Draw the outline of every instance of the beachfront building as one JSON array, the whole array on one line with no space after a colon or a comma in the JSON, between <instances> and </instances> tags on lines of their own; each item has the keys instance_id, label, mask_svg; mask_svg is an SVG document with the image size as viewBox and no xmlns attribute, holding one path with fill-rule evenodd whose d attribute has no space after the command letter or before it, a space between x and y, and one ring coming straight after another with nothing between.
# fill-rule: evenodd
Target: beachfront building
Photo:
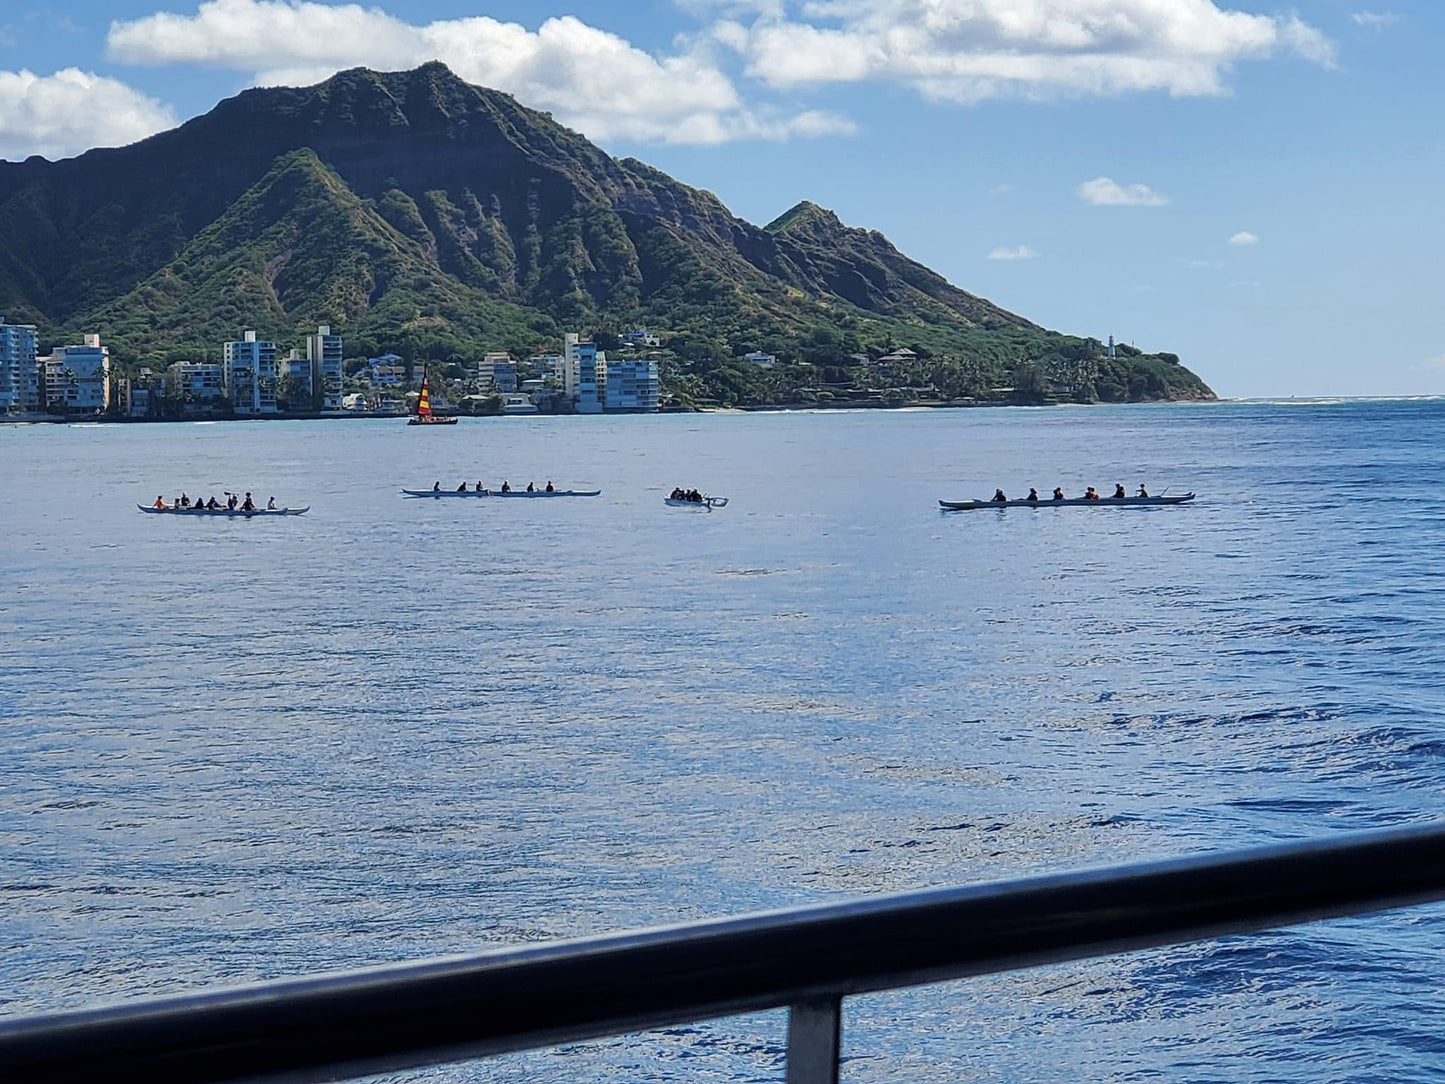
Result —
<instances>
[{"instance_id":1,"label":"beachfront building","mask_svg":"<svg viewBox=\"0 0 1445 1084\"><path fill-rule=\"evenodd\" d=\"M110 360L108 347L101 345L99 334L85 334L82 344L55 347L51 354L35 359L43 409L54 412L100 414L110 405Z\"/></svg>"},{"instance_id":2,"label":"beachfront building","mask_svg":"<svg viewBox=\"0 0 1445 1084\"><path fill-rule=\"evenodd\" d=\"M610 412L652 412L658 410L660 397L659 363L655 358L641 359L608 359L605 364L605 409Z\"/></svg>"},{"instance_id":3,"label":"beachfront building","mask_svg":"<svg viewBox=\"0 0 1445 1084\"><path fill-rule=\"evenodd\" d=\"M387 353L380 356L367 359L367 373L368 383L373 387L399 387L406 382L406 364L402 357L393 353Z\"/></svg>"},{"instance_id":4,"label":"beachfront building","mask_svg":"<svg viewBox=\"0 0 1445 1084\"><path fill-rule=\"evenodd\" d=\"M175 376L176 390L181 397L198 402L224 397L224 369L222 365L209 363L181 363L175 366Z\"/></svg>"},{"instance_id":5,"label":"beachfront building","mask_svg":"<svg viewBox=\"0 0 1445 1084\"><path fill-rule=\"evenodd\" d=\"M0 315L0 414L25 409L25 390L27 383L33 386L35 382L37 347L37 334L35 325L10 325Z\"/></svg>"},{"instance_id":6,"label":"beachfront building","mask_svg":"<svg viewBox=\"0 0 1445 1084\"><path fill-rule=\"evenodd\" d=\"M311 361L293 347L286 357L278 361L278 381L286 390L288 411L307 410L311 408L311 401L315 393ZM301 401L297 401L299 391Z\"/></svg>"},{"instance_id":7,"label":"beachfront building","mask_svg":"<svg viewBox=\"0 0 1445 1084\"><path fill-rule=\"evenodd\" d=\"M772 368L776 363L776 356L762 351L753 351L743 356L743 360L761 368Z\"/></svg>"},{"instance_id":8,"label":"beachfront building","mask_svg":"<svg viewBox=\"0 0 1445 1084\"><path fill-rule=\"evenodd\" d=\"M486 353L479 367L479 378L484 385L489 379L494 391L504 395L518 392L518 367L508 353Z\"/></svg>"},{"instance_id":9,"label":"beachfront building","mask_svg":"<svg viewBox=\"0 0 1445 1084\"><path fill-rule=\"evenodd\" d=\"M572 400L576 413L600 413L603 409L606 381L606 354L598 351L594 343L581 341L576 333L567 333L564 337L564 352L566 363L564 368L565 392Z\"/></svg>"},{"instance_id":10,"label":"beachfront building","mask_svg":"<svg viewBox=\"0 0 1445 1084\"><path fill-rule=\"evenodd\" d=\"M245 331L242 340L223 343L223 369L226 395L230 398L237 415L248 416L277 413L276 391L278 375L276 343L258 340L255 331Z\"/></svg>"},{"instance_id":11,"label":"beachfront building","mask_svg":"<svg viewBox=\"0 0 1445 1084\"><path fill-rule=\"evenodd\" d=\"M539 355L531 355L527 360L526 365L533 377L542 379L548 382L549 386L561 386L565 380L566 360L564 355Z\"/></svg>"},{"instance_id":12,"label":"beachfront building","mask_svg":"<svg viewBox=\"0 0 1445 1084\"><path fill-rule=\"evenodd\" d=\"M316 334L307 337L307 357L311 363L313 392L322 395L322 410L340 410L342 406L343 364L343 345L341 336L332 334L329 325L320 325Z\"/></svg>"}]
</instances>

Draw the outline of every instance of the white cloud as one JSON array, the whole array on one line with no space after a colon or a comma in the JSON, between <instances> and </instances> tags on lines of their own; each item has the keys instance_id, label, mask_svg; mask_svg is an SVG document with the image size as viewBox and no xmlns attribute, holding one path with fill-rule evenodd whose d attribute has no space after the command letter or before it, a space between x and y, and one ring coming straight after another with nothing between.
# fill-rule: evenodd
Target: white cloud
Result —
<instances>
[{"instance_id":1,"label":"white cloud","mask_svg":"<svg viewBox=\"0 0 1445 1084\"><path fill-rule=\"evenodd\" d=\"M1098 206L1161 206L1169 202L1168 198L1156 192L1144 184L1120 185L1108 177L1101 176L1080 185L1077 191L1079 198L1090 204Z\"/></svg>"},{"instance_id":2,"label":"white cloud","mask_svg":"<svg viewBox=\"0 0 1445 1084\"><path fill-rule=\"evenodd\" d=\"M1380 31L1399 22L1401 17L1392 11L1375 12L1371 11L1359 11L1351 14L1350 18L1358 26L1371 30Z\"/></svg>"},{"instance_id":3,"label":"white cloud","mask_svg":"<svg viewBox=\"0 0 1445 1084\"><path fill-rule=\"evenodd\" d=\"M995 97L1050 98L1160 90L1176 96L1218 95L1227 92L1227 77L1235 63L1291 53L1327 67L1335 63L1335 46L1324 34L1293 16L1270 16L1224 9L1214 0L807 0L801 7L804 22L776 14L761 15L748 26L729 20L714 25L711 36L745 56L748 74L777 87L870 80L904 82L928 99L968 104Z\"/></svg>"},{"instance_id":4,"label":"white cloud","mask_svg":"<svg viewBox=\"0 0 1445 1084\"><path fill-rule=\"evenodd\" d=\"M686 143L717 143L740 138L780 139L852 132L854 126L845 118L816 110L795 113L745 104L731 80L700 50L656 58L621 38L569 16L547 19L536 30L486 17L459 18L415 25L375 7L296 0L205 0L192 15L161 13L111 24L107 50L114 59L137 64L203 64L250 72L260 85L309 84L347 67L364 66L395 71L439 58L466 80L512 93L528 106L550 110L564 123L600 140L617 138Z\"/></svg>"},{"instance_id":5,"label":"white cloud","mask_svg":"<svg viewBox=\"0 0 1445 1084\"><path fill-rule=\"evenodd\" d=\"M1254 233L1247 231L1241 231L1232 235L1228 240L1228 244L1232 246L1239 247L1251 246L1258 243L1259 237Z\"/></svg>"},{"instance_id":6,"label":"white cloud","mask_svg":"<svg viewBox=\"0 0 1445 1084\"><path fill-rule=\"evenodd\" d=\"M131 143L175 125L176 119L170 108L146 96L123 83L70 67L48 76L38 76L26 70L0 72L0 157L19 159L35 153L55 158L77 153L95 146L117 146Z\"/></svg>"},{"instance_id":7,"label":"white cloud","mask_svg":"<svg viewBox=\"0 0 1445 1084\"><path fill-rule=\"evenodd\" d=\"M990 260L1000 260L1005 261L1024 260L1036 258L1037 254L1034 250L1023 244L1012 248L1000 246L993 249L986 257Z\"/></svg>"}]
</instances>

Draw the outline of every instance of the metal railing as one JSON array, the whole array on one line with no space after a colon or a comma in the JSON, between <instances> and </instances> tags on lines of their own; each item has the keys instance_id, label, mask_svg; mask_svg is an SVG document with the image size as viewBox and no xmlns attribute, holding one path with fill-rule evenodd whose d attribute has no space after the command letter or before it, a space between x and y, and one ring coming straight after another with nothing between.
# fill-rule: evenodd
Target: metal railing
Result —
<instances>
[{"instance_id":1,"label":"metal railing","mask_svg":"<svg viewBox=\"0 0 1445 1084\"><path fill-rule=\"evenodd\" d=\"M824 1084L837 1081L842 997L1445 899L1445 828L1433 827L1338 837L1334 840L999 883L938 889L590 939L0 1023L0 1075L9 1081L170 1083L238 1080L332 1080L622 1034L747 1012L790 1007L787 1080L792 1084Z\"/></svg>"}]
</instances>

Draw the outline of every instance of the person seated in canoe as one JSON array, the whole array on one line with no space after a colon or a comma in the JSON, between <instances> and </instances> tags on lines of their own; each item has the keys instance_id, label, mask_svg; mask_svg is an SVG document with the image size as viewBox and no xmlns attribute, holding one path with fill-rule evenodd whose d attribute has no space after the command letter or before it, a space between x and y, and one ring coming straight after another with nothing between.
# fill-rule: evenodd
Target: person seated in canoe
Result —
<instances>
[{"instance_id":1,"label":"person seated in canoe","mask_svg":"<svg viewBox=\"0 0 1445 1084\"><path fill-rule=\"evenodd\" d=\"M529 482L526 488L526 492L531 493L535 491L534 483L530 481Z\"/></svg>"},{"instance_id":2,"label":"person seated in canoe","mask_svg":"<svg viewBox=\"0 0 1445 1084\"><path fill-rule=\"evenodd\" d=\"M206 504L207 510L214 511L220 509L220 504L213 495L209 499Z\"/></svg>"},{"instance_id":3,"label":"person seated in canoe","mask_svg":"<svg viewBox=\"0 0 1445 1084\"><path fill-rule=\"evenodd\" d=\"M683 495L683 490L679 487L675 487L667 499L676 500L682 499Z\"/></svg>"},{"instance_id":4,"label":"person seated in canoe","mask_svg":"<svg viewBox=\"0 0 1445 1084\"><path fill-rule=\"evenodd\" d=\"M226 504L228 511L235 511L238 501L237 496L233 493L228 493L227 497L228 497Z\"/></svg>"},{"instance_id":5,"label":"person seated in canoe","mask_svg":"<svg viewBox=\"0 0 1445 1084\"><path fill-rule=\"evenodd\" d=\"M268 498L267 511L276 511L275 497L273 496Z\"/></svg>"},{"instance_id":6,"label":"person seated in canoe","mask_svg":"<svg viewBox=\"0 0 1445 1084\"><path fill-rule=\"evenodd\" d=\"M1124 486L1120 483L1116 483L1116 488L1112 496L1115 499L1124 499L1127 495Z\"/></svg>"},{"instance_id":7,"label":"person seated in canoe","mask_svg":"<svg viewBox=\"0 0 1445 1084\"><path fill-rule=\"evenodd\" d=\"M501 487L500 492L505 493L512 492L508 481L504 480Z\"/></svg>"},{"instance_id":8,"label":"person seated in canoe","mask_svg":"<svg viewBox=\"0 0 1445 1084\"><path fill-rule=\"evenodd\" d=\"M480 493L486 492L484 490L483 484L481 480L477 480L475 484L475 492Z\"/></svg>"},{"instance_id":9,"label":"person seated in canoe","mask_svg":"<svg viewBox=\"0 0 1445 1084\"><path fill-rule=\"evenodd\" d=\"M688 499L694 503L703 503L704 499L700 491L694 489L689 492Z\"/></svg>"},{"instance_id":10,"label":"person seated in canoe","mask_svg":"<svg viewBox=\"0 0 1445 1084\"><path fill-rule=\"evenodd\" d=\"M1028 494L1026 499L1031 502L1037 502L1039 498L1036 487L1030 487Z\"/></svg>"},{"instance_id":11,"label":"person seated in canoe","mask_svg":"<svg viewBox=\"0 0 1445 1084\"><path fill-rule=\"evenodd\" d=\"M1004 492L1001 488L997 488L992 499L993 503L1007 503L1007 498Z\"/></svg>"},{"instance_id":12,"label":"person seated in canoe","mask_svg":"<svg viewBox=\"0 0 1445 1084\"><path fill-rule=\"evenodd\" d=\"M162 496L158 495L152 507L159 509L164 509L167 507Z\"/></svg>"},{"instance_id":13,"label":"person seated in canoe","mask_svg":"<svg viewBox=\"0 0 1445 1084\"><path fill-rule=\"evenodd\" d=\"M457 488L456 492L460 492L463 493L467 491L467 487L465 482L462 482Z\"/></svg>"},{"instance_id":14,"label":"person seated in canoe","mask_svg":"<svg viewBox=\"0 0 1445 1084\"><path fill-rule=\"evenodd\" d=\"M1093 486L1088 486L1082 499L1089 500L1097 500L1101 499L1099 494Z\"/></svg>"},{"instance_id":15,"label":"person seated in canoe","mask_svg":"<svg viewBox=\"0 0 1445 1084\"><path fill-rule=\"evenodd\" d=\"M556 491L551 480L547 480L544 491L548 493L552 493Z\"/></svg>"},{"instance_id":16,"label":"person seated in canoe","mask_svg":"<svg viewBox=\"0 0 1445 1084\"><path fill-rule=\"evenodd\" d=\"M246 492L244 500L241 506L241 510L248 512L255 511L255 506L250 492Z\"/></svg>"},{"instance_id":17,"label":"person seated in canoe","mask_svg":"<svg viewBox=\"0 0 1445 1084\"><path fill-rule=\"evenodd\" d=\"M182 492L179 501L180 508L190 508L190 501L186 493Z\"/></svg>"},{"instance_id":18,"label":"person seated in canoe","mask_svg":"<svg viewBox=\"0 0 1445 1084\"><path fill-rule=\"evenodd\" d=\"M439 479L438 481L434 481L433 492L440 492Z\"/></svg>"},{"instance_id":19,"label":"person seated in canoe","mask_svg":"<svg viewBox=\"0 0 1445 1084\"><path fill-rule=\"evenodd\" d=\"M1066 499L1064 492L1061 487L1055 487L1053 491L1052 499L1057 501Z\"/></svg>"},{"instance_id":20,"label":"person seated in canoe","mask_svg":"<svg viewBox=\"0 0 1445 1084\"><path fill-rule=\"evenodd\" d=\"M1136 496L1142 498L1147 498L1149 495L1145 485L1141 483L1139 486L1139 490Z\"/></svg>"}]
</instances>

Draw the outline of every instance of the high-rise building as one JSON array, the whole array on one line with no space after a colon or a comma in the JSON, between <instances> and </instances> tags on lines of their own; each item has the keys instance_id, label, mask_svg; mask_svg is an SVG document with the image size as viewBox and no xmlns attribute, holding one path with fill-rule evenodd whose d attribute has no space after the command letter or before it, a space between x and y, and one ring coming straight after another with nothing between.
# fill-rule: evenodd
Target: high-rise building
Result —
<instances>
[{"instance_id":1,"label":"high-rise building","mask_svg":"<svg viewBox=\"0 0 1445 1084\"><path fill-rule=\"evenodd\" d=\"M518 367L508 353L486 353L479 368L479 375L483 380L490 378L494 391L504 394L515 393L518 387Z\"/></svg>"},{"instance_id":2,"label":"high-rise building","mask_svg":"<svg viewBox=\"0 0 1445 1084\"><path fill-rule=\"evenodd\" d=\"M657 359L608 359L605 364L606 371L605 390L605 409L610 412L653 412L659 409L660 389L659 367Z\"/></svg>"},{"instance_id":3,"label":"high-rise building","mask_svg":"<svg viewBox=\"0 0 1445 1084\"><path fill-rule=\"evenodd\" d=\"M224 393L223 365L207 363L182 363L175 366L176 388L177 393L184 398L197 402L222 397Z\"/></svg>"},{"instance_id":4,"label":"high-rise building","mask_svg":"<svg viewBox=\"0 0 1445 1084\"><path fill-rule=\"evenodd\" d=\"M341 336L332 334L329 325L320 325L316 334L308 336L306 354L311 363L313 392L322 395L322 410L342 410L343 364L343 345Z\"/></svg>"},{"instance_id":5,"label":"high-rise building","mask_svg":"<svg viewBox=\"0 0 1445 1084\"><path fill-rule=\"evenodd\" d=\"M35 325L8 325L0 315L0 413L22 410L26 407L24 392L27 382L33 385L36 371L37 336Z\"/></svg>"},{"instance_id":6,"label":"high-rise building","mask_svg":"<svg viewBox=\"0 0 1445 1084\"><path fill-rule=\"evenodd\" d=\"M255 331L245 331L243 340L226 342L223 346L223 365L225 390L239 416L276 413L277 355L275 341L258 341Z\"/></svg>"},{"instance_id":7,"label":"high-rise building","mask_svg":"<svg viewBox=\"0 0 1445 1084\"><path fill-rule=\"evenodd\" d=\"M564 373L566 394L572 399L575 411L579 413L597 413L602 412L606 381L606 354L598 351L594 343L580 341L579 336L568 332L564 337L566 363Z\"/></svg>"},{"instance_id":8,"label":"high-rise building","mask_svg":"<svg viewBox=\"0 0 1445 1084\"><path fill-rule=\"evenodd\" d=\"M51 354L35 359L44 410L86 413L103 413L110 405L110 360L108 348L101 344L99 334L85 334L82 344L55 347Z\"/></svg>"}]
</instances>

